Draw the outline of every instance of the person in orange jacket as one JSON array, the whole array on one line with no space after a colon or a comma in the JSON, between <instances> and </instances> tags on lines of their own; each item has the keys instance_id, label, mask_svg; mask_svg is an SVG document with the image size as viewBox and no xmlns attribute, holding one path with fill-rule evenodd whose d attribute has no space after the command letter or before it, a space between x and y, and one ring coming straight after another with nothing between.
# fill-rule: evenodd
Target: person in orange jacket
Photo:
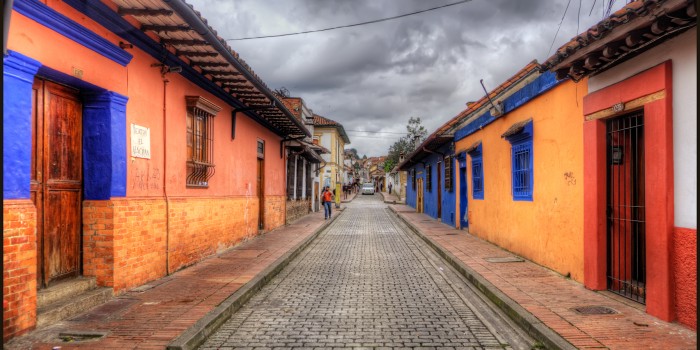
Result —
<instances>
[{"instance_id":1,"label":"person in orange jacket","mask_svg":"<svg viewBox=\"0 0 700 350\"><path fill-rule=\"evenodd\" d=\"M328 186L325 186L323 191L321 195L321 199L324 207L324 219L328 219L331 218L332 212L331 213L332 204L334 197L333 193L330 191Z\"/></svg>"}]
</instances>

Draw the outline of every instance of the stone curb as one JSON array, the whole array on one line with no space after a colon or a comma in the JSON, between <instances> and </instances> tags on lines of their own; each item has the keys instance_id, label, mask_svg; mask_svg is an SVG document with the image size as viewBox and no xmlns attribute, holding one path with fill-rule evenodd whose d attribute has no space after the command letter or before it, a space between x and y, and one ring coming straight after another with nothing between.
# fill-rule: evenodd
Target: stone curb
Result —
<instances>
[{"instance_id":1,"label":"stone curb","mask_svg":"<svg viewBox=\"0 0 700 350\"><path fill-rule=\"evenodd\" d=\"M444 249L432 239L424 234L416 227L401 215L397 211L393 206L389 206L393 213L400 219L420 238L424 241L439 255L475 286L490 300L496 305L531 336L536 340L541 342L548 349L577 349L571 343L548 327L533 315L516 302L502 292L485 278L462 262L451 253Z\"/></svg>"},{"instance_id":2,"label":"stone curb","mask_svg":"<svg viewBox=\"0 0 700 350\"><path fill-rule=\"evenodd\" d=\"M287 252L265 269L231 295L215 308L209 312L168 344L166 349L171 350L184 350L195 349L199 346L237 311L285 267L316 238L334 222L337 218L343 214L343 210L340 213L321 225L308 237Z\"/></svg>"}]
</instances>

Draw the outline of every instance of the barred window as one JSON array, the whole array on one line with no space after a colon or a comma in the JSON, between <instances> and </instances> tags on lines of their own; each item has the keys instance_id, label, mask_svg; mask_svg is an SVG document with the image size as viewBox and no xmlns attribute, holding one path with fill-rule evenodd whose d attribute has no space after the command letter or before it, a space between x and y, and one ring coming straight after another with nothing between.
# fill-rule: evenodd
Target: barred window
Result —
<instances>
[{"instance_id":1,"label":"barred window","mask_svg":"<svg viewBox=\"0 0 700 350\"><path fill-rule=\"evenodd\" d=\"M425 168L425 175L426 187L427 191L432 192L432 167L431 165L427 165Z\"/></svg>"},{"instance_id":2,"label":"barred window","mask_svg":"<svg viewBox=\"0 0 700 350\"><path fill-rule=\"evenodd\" d=\"M411 170L411 174L412 188L415 192L416 188L416 177L415 168L413 168Z\"/></svg>"},{"instance_id":3,"label":"barred window","mask_svg":"<svg viewBox=\"0 0 700 350\"><path fill-rule=\"evenodd\" d=\"M532 200L532 141L512 145L512 171L513 193L514 199L527 200Z\"/></svg>"},{"instance_id":4,"label":"barred window","mask_svg":"<svg viewBox=\"0 0 700 350\"><path fill-rule=\"evenodd\" d=\"M444 189L450 192L454 191L453 190L452 172L453 166L452 168L453 157L447 155L444 159L444 173L445 171L444 179L445 177L444 184Z\"/></svg>"},{"instance_id":5,"label":"barred window","mask_svg":"<svg viewBox=\"0 0 700 350\"><path fill-rule=\"evenodd\" d=\"M187 112L187 133L186 137L187 151L187 167L186 186L193 187L207 188L209 184L209 180L214 174L214 142L213 138L214 132L214 116L222 109L211 102L199 96L186 96Z\"/></svg>"},{"instance_id":6,"label":"barred window","mask_svg":"<svg viewBox=\"0 0 700 350\"><path fill-rule=\"evenodd\" d=\"M484 199L484 191L483 158L481 141L478 141L467 150L467 152L471 157L472 193L472 199Z\"/></svg>"},{"instance_id":7,"label":"barred window","mask_svg":"<svg viewBox=\"0 0 700 350\"><path fill-rule=\"evenodd\" d=\"M533 130L532 119L528 119L514 124L501 136L505 138L511 143L511 153L512 165L511 169L512 177L512 188L513 200L520 201L533 201L533 195L534 180L533 171Z\"/></svg>"}]
</instances>

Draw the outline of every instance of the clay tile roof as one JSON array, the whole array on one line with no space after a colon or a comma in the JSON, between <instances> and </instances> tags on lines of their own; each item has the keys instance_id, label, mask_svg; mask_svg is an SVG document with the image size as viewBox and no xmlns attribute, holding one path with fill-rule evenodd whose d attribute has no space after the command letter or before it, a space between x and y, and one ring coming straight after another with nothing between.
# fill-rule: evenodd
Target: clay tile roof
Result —
<instances>
[{"instance_id":1,"label":"clay tile roof","mask_svg":"<svg viewBox=\"0 0 700 350\"><path fill-rule=\"evenodd\" d=\"M524 128L528 124L532 122L532 118L525 120L515 123L500 136L504 138L520 133Z\"/></svg>"},{"instance_id":2,"label":"clay tile roof","mask_svg":"<svg viewBox=\"0 0 700 350\"><path fill-rule=\"evenodd\" d=\"M475 150L482 144L481 140L475 142L464 151L467 153L469 153Z\"/></svg>"},{"instance_id":3,"label":"clay tile roof","mask_svg":"<svg viewBox=\"0 0 700 350\"><path fill-rule=\"evenodd\" d=\"M249 109L246 113L257 115L266 125L281 135L297 136L301 135L312 136L303 123L296 119L267 85L253 70L209 24L202 14L184 0L114 0L113 2L120 11L132 10L128 16L139 24L129 23L155 36L152 41L141 41L138 45L152 46L158 44L169 48L163 59L168 58L169 64L178 64L186 73L201 75L203 83L207 84L206 89L215 93L228 95L224 99L237 108L265 105L271 105L275 108Z\"/></svg>"},{"instance_id":4,"label":"clay tile roof","mask_svg":"<svg viewBox=\"0 0 700 350\"><path fill-rule=\"evenodd\" d=\"M344 127L339 123L335 121L316 114L313 115L314 126L323 127L333 127L337 128L341 136L346 144L350 144L350 139L346 133Z\"/></svg>"},{"instance_id":5,"label":"clay tile roof","mask_svg":"<svg viewBox=\"0 0 700 350\"><path fill-rule=\"evenodd\" d=\"M314 125L317 126L340 126L342 125L335 121L316 114L313 115Z\"/></svg>"},{"instance_id":6,"label":"clay tile roof","mask_svg":"<svg viewBox=\"0 0 700 350\"><path fill-rule=\"evenodd\" d=\"M563 45L539 67L542 71L551 70L557 74L557 79L570 78L577 81L588 75L600 72L643 52L660 43L688 29L697 25L697 15L694 1L684 0L637 0L630 3L575 37Z\"/></svg>"}]
</instances>

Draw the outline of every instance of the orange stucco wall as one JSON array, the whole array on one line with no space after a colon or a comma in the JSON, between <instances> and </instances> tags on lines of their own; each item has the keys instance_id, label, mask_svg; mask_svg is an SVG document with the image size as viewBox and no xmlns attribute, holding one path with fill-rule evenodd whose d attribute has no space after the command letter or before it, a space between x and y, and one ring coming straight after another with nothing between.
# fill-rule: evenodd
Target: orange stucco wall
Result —
<instances>
[{"instance_id":1,"label":"orange stucco wall","mask_svg":"<svg viewBox=\"0 0 700 350\"><path fill-rule=\"evenodd\" d=\"M458 153L478 141L482 142L483 160L484 200L474 200L472 196L471 157L467 156L468 205L469 231L474 234L517 254L579 281L583 281L583 214L582 151L582 98L586 92L585 84L575 84L567 81L559 85L499 118L481 130L457 142L456 149ZM534 181L533 201L513 201L511 185L511 144L501 136L512 124L529 118L533 120L533 143Z\"/></svg>"},{"instance_id":2,"label":"orange stucco wall","mask_svg":"<svg viewBox=\"0 0 700 350\"><path fill-rule=\"evenodd\" d=\"M126 197L83 201L82 231L83 275L96 277L99 285L112 287L118 293L161 277L234 245L251 236L258 234L258 199L256 193L257 140L265 141L264 168L264 208L263 231L271 230L285 224L285 159L280 153L281 137L241 113L237 115L235 140L231 138L232 107L176 73L165 75L166 85L158 67L151 67L158 60L135 47L127 50L134 57L126 68L13 10L7 48L38 61L47 69L73 76L76 70L83 71L80 80L127 97L124 151L127 156L126 173ZM4 230L5 266L17 267L4 273L8 306L3 316L5 335L14 336L33 328L36 321L36 273L37 269L36 210L30 201L25 201L22 208L2 203L8 218L21 217L22 225L12 232ZM186 188L186 103L184 97L189 95L203 97L223 108L214 118L214 162L216 171L207 188ZM45 0L45 4L116 45L123 40L60 0ZM150 128L151 159L131 158L130 127L131 123ZM22 243L22 255L14 253Z\"/></svg>"},{"instance_id":3,"label":"orange stucco wall","mask_svg":"<svg viewBox=\"0 0 700 350\"><path fill-rule=\"evenodd\" d=\"M246 116L238 113L236 139L231 141L231 107L177 74L168 74L165 78L169 81L165 88L159 69L150 66L158 60L136 48L128 50L134 57L126 68L18 13L13 11L7 49L19 52L39 61L45 66L72 76L74 67L83 71L82 80L128 97L126 125L137 124L151 129L151 159L134 158L127 161L127 197L138 196L163 196L167 183L167 195L199 196L242 195L253 193L255 184L255 172L247 170L255 168L257 138L266 142L265 169L265 195L285 195L284 159L280 157L279 144L281 138ZM189 189L185 187L186 161L186 107L184 99L188 95L202 96L223 108L215 118L215 155L216 173L211 180L208 189ZM48 0L46 4L115 44L119 43L121 39L61 1ZM168 138L164 141L164 123L167 127ZM127 132L127 150L130 149L130 136ZM167 117L165 124L163 116L164 110ZM167 165L163 163L166 155L168 159ZM164 93L167 101L164 107Z\"/></svg>"}]
</instances>

